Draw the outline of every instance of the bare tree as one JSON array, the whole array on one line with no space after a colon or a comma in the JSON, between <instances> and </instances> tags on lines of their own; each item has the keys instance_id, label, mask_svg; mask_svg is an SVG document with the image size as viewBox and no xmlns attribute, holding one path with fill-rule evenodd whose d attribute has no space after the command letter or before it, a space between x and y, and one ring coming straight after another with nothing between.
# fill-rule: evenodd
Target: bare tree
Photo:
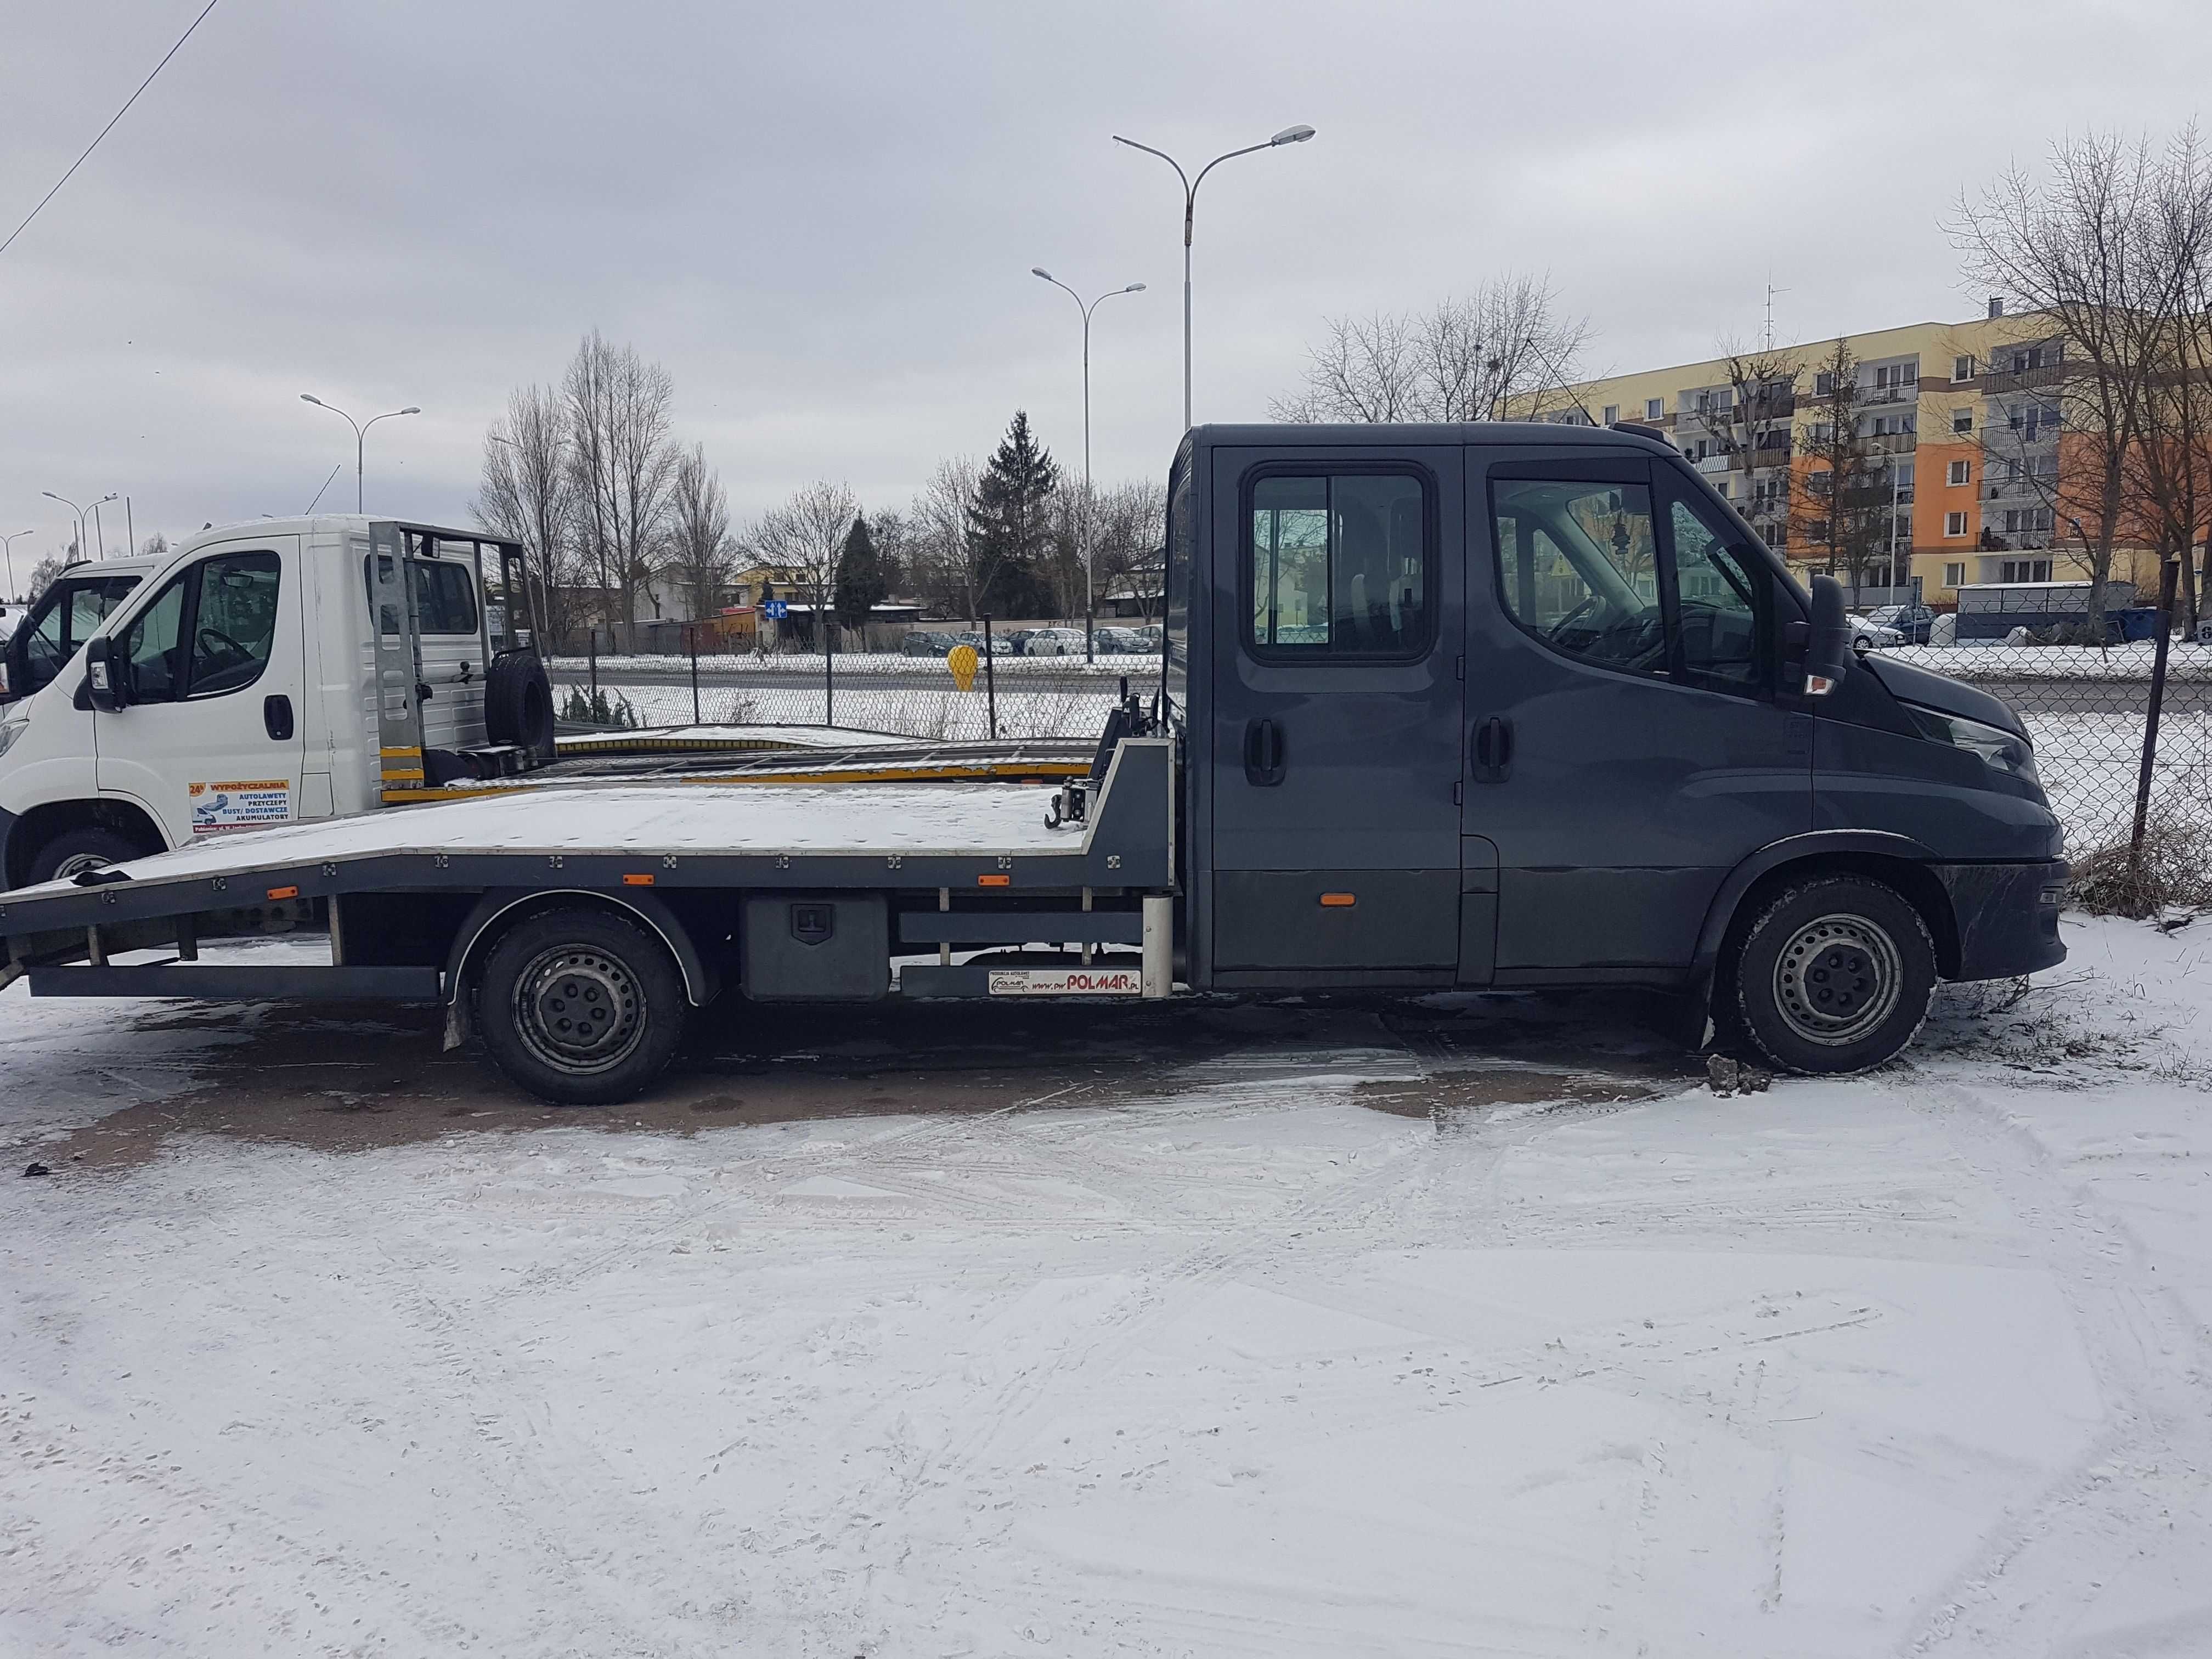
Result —
<instances>
[{"instance_id":1,"label":"bare tree","mask_svg":"<svg viewBox=\"0 0 2212 1659\"><path fill-rule=\"evenodd\" d=\"M1788 516L1793 532L1809 555L1817 549L1828 575L1844 574L1854 604L1877 548L1887 550L1885 518L1890 495L1887 456L1874 453L1885 441L1862 432L1860 364L1846 341L1839 337L1814 365L1810 404L1815 417L1805 426L1806 488L1803 498L1791 502Z\"/></svg>"},{"instance_id":2,"label":"bare tree","mask_svg":"<svg viewBox=\"0 0 2212 1659\"><path fill-rule=\"evenodd\" d=\"M848 533L860 512L859 501L849 487L842 483L819 481L799 489L784 503L763 516L752 540L763 563L793 571L808 597L817 647L826 648L830 641L829 624L840 558Z\"/></svg>"},{"instance_id":3,"label":"bare tree","mask_svg":"<svg viewBox=\"0 0 2212 1659\"><path fill-rule=\"evenodd\" d=\"M732 537L726 493L718 476L708 467L702 446L696 445L679 457L672 489L666 568L686 588L689 615L695 622L712 615L719 606L737 564L738 547Z\"/></svg>"},{"instance_id":4,"label":"bare tree","mask_svg":"<svg viewBox=\"0 0 2212 1659\"><path fill-rule=\"evenodd\" d=\"M627 643L633 647L637 592L650 582L665 552L663 535L678 453L670 437L673 380L665 367L645 362L631 346L612 347L595 331L581 343L564 379L563 392L569 411L570 459L589 555L603 588L613 591Z\"/></svg>"},{"instance_id":5,"label":"bare tree","mask_svg":"<svg viewBox=\"0 0 2212 1659\"><path fill-rule=\"evenodd\" d=\"M962 455L941 460L909 510L914 562L922 574L915 584L923 594L950 612L971 619L976 616L982 571L980 552L972 542L968 516L981 474L981 466L973 457Z\"/></svg>"},{"instance_id":6,"label":"bare tree","mask_svg":"<svg viewBox=\"0 0 2212 1659\"><path fill-rule=\"evenodd\" d=\"M2169 143L2155 176L2153 207L2156 263L2172 272L2177 295L2165 315L2138 313L2131 319L2140 334L2135 349L2147 368L2141 438L2128 453L2124 478L2143 532L2154 543L2160 558L2179 560L2185 624L2193 635L2200 611L2195 550L2212 530L2212 167L2193 127Z\"/></svg>"},{"instance_id":7,"label":"bare tree","mask_svg":"<svg viewBox=\"0 0 2212 1659\"><path fill-rule=\"evenodd\" d=\"M1094 546L1094 576L1102 595L1126 590L1134 596L1141 619L1153 621L1164 580L1165 484L1148 478L1105 489L1097 498Z\"/></svg>"},{"instance_id":8,"label":"bare tree","mask_svg":"<svg viewBox=\"0 0 2212 1659\"><path fill-rule=\"evenodd\" d=\"M1552 409L1575 406L1568 388L1589 334L1588 319L1565 317L1548 279L1514 275L1484 283L1467 295L1446 298L1428 311L1328 319L1324 340L1310 349L1304 384L1297 392L1270 403L1276 419L1301 422L1466 422L1496 418L1508 412L1519 418L1540 418Z\"/></svg>"},{"instance_id":9,"label":"bare tree","mask_svg":"<svg viewBox=\"0 0 2212 1659\"><path fill-rule=\"evenodd\" d=\"M567 406L561 394L550 386L531 386L511 392L506 412L487 432L478 491L471 504L472 517L483 528L523 543L537 592L532 609L550 637L540 644L546 650L564 641L576 620L572 602L576 534L576 495L570 461Z\"/></svg>"},{"instance_id":10,"label":"bare tree","mask_svg":"<svg viewBox=\"0 0 2212 1659\"><path fill-rule=\"evenodd\" d=\"M2161 161L2148 142L2096 134L2054 144L2046 180L2014 167L1978 198L1962 198L1954 230L1970 276L2015 311L2033 314L2060 349L2043 392L2087 464L2081 483L2060 473L2056 510L2087 519L2089 629L2101 638L2113 551L2127 518L2129 456L2145 434L2154 371L2143 342L2168 332L2185 292L2179 274L2162 254L2158 209Z\"/></svg>"}]
</instances>

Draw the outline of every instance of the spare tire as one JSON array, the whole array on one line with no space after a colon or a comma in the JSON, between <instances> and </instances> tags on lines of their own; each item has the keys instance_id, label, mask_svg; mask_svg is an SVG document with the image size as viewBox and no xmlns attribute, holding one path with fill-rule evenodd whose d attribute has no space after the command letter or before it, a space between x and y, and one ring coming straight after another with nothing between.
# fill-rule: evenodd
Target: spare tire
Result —
<instances>
[{"instance_id":1,"label":"spare tire","mask_svg":"<svg viewBox=\"0 0 2212 1659\"><path fill-rule=\"evenodd\" d=\"M554 758L555 720L550 683L541 659L534 651L516 651L501 654L493 661L486 683L484 714L487 733L491 742L520 745L544 762Z\"/></svg>"}]
</instances>

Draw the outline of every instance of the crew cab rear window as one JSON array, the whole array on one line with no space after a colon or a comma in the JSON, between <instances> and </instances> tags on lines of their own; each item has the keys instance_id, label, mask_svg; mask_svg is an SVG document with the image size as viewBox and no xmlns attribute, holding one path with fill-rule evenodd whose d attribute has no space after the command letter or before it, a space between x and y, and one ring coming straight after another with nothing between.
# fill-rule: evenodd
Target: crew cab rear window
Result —
<instances>
[{"instance_id":1,"label":"crew cab rear window","mask_svg":"<svg viewBox=\"0 0 2212 1659\"><path fill-rule=\"evenodd\" d=\"M412 580L418 628L423 635L475 635L478 631L478 618L469 568L455 562L410 559L406 562ZM396 636L400 631L397 618L386 606L381 617L382 633ZM375 604L376 573L364 558L364 580L372 605ZM389 576L389 556L377 555L384 573Z\"/></svg>"},{"instance_id":2,"label":"crew cab rear window","mask_svg":"<svg viewBox=\"0 0 2212 1659\"><path fill-rule=\"evenodd\" d=\"M1425 654L1434 636L1431 514L1424 480L1403 472L1267 473L1249 483L1243 562L1247 647L1255 657L1298 660L1322 659L1408 659Z\"/></svg>"}]
</instances>

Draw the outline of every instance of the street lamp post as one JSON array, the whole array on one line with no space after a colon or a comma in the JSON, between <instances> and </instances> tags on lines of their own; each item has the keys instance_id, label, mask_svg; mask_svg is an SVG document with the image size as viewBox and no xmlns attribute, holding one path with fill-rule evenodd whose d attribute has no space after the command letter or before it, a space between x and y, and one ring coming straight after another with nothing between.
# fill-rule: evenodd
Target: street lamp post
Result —
<instances>
[{"instance_id":1,"label":"street lamp post","mask_svg":"<svg viewBox=\"0 0 2212 1659\"><path fill-rule=\"evenodd\" d=\"M1042 267L1032 267L1032 274L1069 294L1079 307L1082 319L1083 408L1084 415L1084 512L1081 530L1086 588L1085 638L1087 663L1095 661L1094 631L1096 599L1090 521L1092 507L1090 375L1090 335L1091 313L1105 298L1144 291L1146 284L1138 283L1103 294L1087 302L1072 288L1054 277Z\"/></svg>"},{"instance_id":2,"label":"street lamp post","mask_svg":"<svg viewBox=\"0 0 2212 1659\"><path fill-rule=\"evenodd\" d=\"M14 539L33 533L33 530L28 529L0 537L0 544L4 544L5 559L8 575L8 598L19 599L21 596L13 574L12 559L12 543Z\"/></svg>"},{"instance_id":3,"label":"street lamp post","mask_svg":"<svg viewBox=\"0 0 2212 1659\"><path fill-rule=\"evenodd\" d=\"M41 495L70 507L75 517L77 532L76 544L80 562L83 562L86 535L84 517L87 513L108 501L118 498L116 492L112 492L94 502L82 507L73 501L52 491L42 491Z\"/></svg>"},{"instance_id":4,"label":"street lamp post","mask_svg":"<svg viewBox=\"0 0 2212 1659\"><path fill-rule=\"evenodd\" d=\"M1315 128L1300 124L1283 130L1266 142L1228 152L1208 162L1194 180L1176 161L1164 151L1115 134L1114 142L1156 155L1174 168L1183 185L1186 201L1183 232L1184 365L1185 430L1193 424L1192 399L1192 298L1191 259L1195 195L1206 173L1224 161L1261 150L1304 142L1315 137Z\"/></svg>"},{"instance_id":5,"label":"street lamp post","mask_svg":"<svg viewBox=\"0 0 2212 1659\"><path fill-rule=\"evenodd\" d=\"M303 393L300 395L303 401L340 415L356 433L356 449L357 513L365 512L365 431L383 419L420 414L419 407L411 405L374 416L365 422L356 422L344 411L325 403L313 394Z\"/></svg>"}]
</instances>

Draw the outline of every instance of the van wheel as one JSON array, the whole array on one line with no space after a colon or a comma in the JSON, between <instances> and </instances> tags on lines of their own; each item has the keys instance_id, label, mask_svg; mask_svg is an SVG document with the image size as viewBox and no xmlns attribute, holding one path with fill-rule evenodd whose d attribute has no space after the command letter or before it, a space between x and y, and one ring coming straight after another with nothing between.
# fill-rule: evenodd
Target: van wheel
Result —
<instances>
[{"instance_id":1,"label":"van wheel","mask_svg":"<svg viewBox=\"0 0 2212 1659\"><path fill-rule=\"evenodd\" d=\"M607 1104L632 1097L652 1083L668 1065L683 1041L689 1010L681 974L663 943L631 921L599 909L576 908L540 912L517 923L499 939L486 961L477 992L477 1020L492 1059L513 1081L540 1097L561 1104Z\"/></svg>"},{"instance_id":2,"label":"van wheel","mask_svg":"<svg viewBox=\"0 0 2212 1659\"><path fill-rule=\"evenodd\" d=\"M1801 1073L1841 1073L1863 1070L1887 1061L1908 1045L1925 1018L1937 973L1934 945L1919 912L1894 890L1867 878L1837 877L1808 881L1786 890L1759 915L1745 937L1733 968L1735 1010L1744 1035L1776 1067Z\"/></svg>"},{"instance_id":3,"label":"van wheel","mask_svg":"<svg viewBox=\"0 0 2212 1659\"><path fill-rule=\"evenodd\" d=\"M82 873L144 856L144 849L129 837L115 830L95 825L87 825L60 832L41 847L30 860L24 885L33 885L48 881L70 879Z\"/></svg>"}]
</instances>

